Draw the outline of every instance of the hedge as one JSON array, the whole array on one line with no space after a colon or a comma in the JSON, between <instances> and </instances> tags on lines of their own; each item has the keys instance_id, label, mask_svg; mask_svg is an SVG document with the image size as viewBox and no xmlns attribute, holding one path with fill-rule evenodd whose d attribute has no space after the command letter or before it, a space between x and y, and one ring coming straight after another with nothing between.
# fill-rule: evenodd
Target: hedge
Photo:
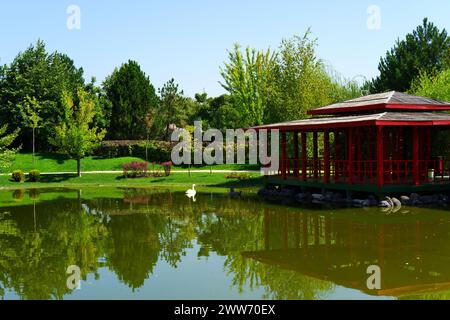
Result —
<instances>
[{"instance_id":1,"label":"hedge","mask_svg":"<svg viewBox=\"0 0 450 320\"><path fill-rule=\"evenodd\" d=\"M144 141L136 140L118 140L114 141L103 141L100 147L94 151L94 155L107 158L124 157L130 156L135 157L139 157L146 160L146 144L147 148L148 161L165 162L170 160L171 158L172 143L163 141L149 141L148 144Z\"/></svg>"},{"instance_id":2,"label":"hedge","mask_svg":"<svg viewBox=\"0 0 450 320\"><path fill-rule=\"evenodd\" d=\"M108 158L125 157L129 156L141 158L150 162L156 162L160 163L170 161L171 159L171 153L172 149L178 142L157 141L153 140L148 142L140 140L111 140L109 141L103 141L100 147L95 150L93 155ZM245 153L246 157L246 163L248 163L248 146L247 144ZM224 162L226 157L226 146L224 146ZM207 146L209 143L204 142L203 147ZM146 143L147 145L147 153L148 157L146 159ZM193 154L191 159L194 159ZM235 145L235 151L237 146Z\"/></svg>"}]
</instances>

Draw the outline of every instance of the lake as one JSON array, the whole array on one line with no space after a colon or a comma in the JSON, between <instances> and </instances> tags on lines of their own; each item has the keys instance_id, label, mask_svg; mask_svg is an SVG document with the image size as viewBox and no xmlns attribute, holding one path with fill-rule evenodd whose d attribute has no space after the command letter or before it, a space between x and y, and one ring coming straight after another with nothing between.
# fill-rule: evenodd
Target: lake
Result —
<instances>
[{"instance_id":1,"label":"lake","mask_svg":"<svg viewBox=\"0 0 450 320\"><path fill-rule=\"evenodd\" d=\"M0 191L0 298L7 299L442 299L450 298L450 211L421 208L403 208L395 213L386 213L377 208L363 209L304 208L263 202L253 191L245 192L241 198L230 198L227 193L204 192L200 190L195 202L185 196L184 192L162 189L98 188ZM371 288L367 285L370 265L380 269L379 288ZM68 280L74 274L67 271L70 266L78 268L82 279L75 289Z\"/></svg>"}]
</instances>

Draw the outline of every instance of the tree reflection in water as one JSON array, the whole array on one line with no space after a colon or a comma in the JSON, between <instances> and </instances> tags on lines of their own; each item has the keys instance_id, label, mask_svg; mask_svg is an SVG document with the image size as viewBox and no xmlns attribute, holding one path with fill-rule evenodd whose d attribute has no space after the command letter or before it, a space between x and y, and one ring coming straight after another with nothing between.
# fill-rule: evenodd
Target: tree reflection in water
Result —
<instances>
[{"instance_id":1,"label":"tree reflection in water","mask_svg":"<svg viewBox=\"0 0 450 320\"><path fill-rule=\"evenodd\" d=\"M263 299L324 299L335 293L336 285L356 289L366 294L421 298L446 298L445 290L450 287L450 274L446 263L450 257L450 222L445 212L422 210L387 217L377 211L367 212L352 209L330 210L311 210L266 204L251 196L231 200L225 195L200 194L196 203L186 201L184 194L150 189L104 189L101 194L90 195L91 190L73 191L44 190L40 195L35 191L1 192L0 237L0 295L4 296L6 290L12 290L22 299L60 299L71 292L66 286L66 268L70 265L80 266L84 280L90 274L97 278L99 268L106 267L133 291L145 286L145 281L151 277L157 265L162 262L178 272L186 272L180 266L188 252L197 249L197 259L224 257L224 271L231 280L231 290L239 294L254 290L263 290ZM370 291L364 286L367 278L366 269L369 264L378 264L382 269L382 290ZM421 297L416 294L425 292Z\"/></svg>"}]
</instances>

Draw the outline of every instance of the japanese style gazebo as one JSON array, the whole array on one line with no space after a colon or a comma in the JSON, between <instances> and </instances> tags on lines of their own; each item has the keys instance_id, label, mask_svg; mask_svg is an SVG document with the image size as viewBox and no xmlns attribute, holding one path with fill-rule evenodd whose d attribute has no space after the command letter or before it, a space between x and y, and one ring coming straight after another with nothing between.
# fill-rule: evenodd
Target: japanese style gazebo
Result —
<instances>
[{"instance_id":1,"label":"japanese style gazebo","mask_svg":"<svg viewBox=\"0 0 450 320\"><path fill-rule=\"evenodd\" d=\"M450 103L398 92L378 93L311 110L309 114L315 116L309 119L258 126L253 129L279 129L281 138L280 149L280 171L268 178L269 183L284 185L292 185L332 189L355 190L375 192L396 191L423 191L450 190L449 166L444 158L446 151L450 143L443 133L450 128L450 114L441 111L450 110ZM431 149L439 138L440 144L438 151Z\"/></svg>"}]
</instances>

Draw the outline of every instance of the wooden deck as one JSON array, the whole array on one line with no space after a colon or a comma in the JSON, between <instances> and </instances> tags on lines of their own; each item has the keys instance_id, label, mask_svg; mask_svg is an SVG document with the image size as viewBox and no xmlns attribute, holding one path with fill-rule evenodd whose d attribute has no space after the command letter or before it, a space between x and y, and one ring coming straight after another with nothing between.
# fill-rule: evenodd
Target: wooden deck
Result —
<instances>
[{"instance_id":1,"label":"wooden deck","mask_svg":"<svg viewBox=\"0 0 450 320\"><path fill-rule=\"evenodd\" d=\"M344 179L340 178L336 183L332 177L329 183L326 183L322 176L317 179L309 178L305 181L300 178L292 176L288 176L285 180L281 175L273 175L265 177L265 185L293 186L310 189L333 190L364 192L377 194L381 195L401 193L409 193L418 192L422 193L427 192L439 192L446 193L450 192L450 182L448 179L442 180L437 179L417 186L412 184L387 184L380 188L376 183L360 183L348 184Z\"/></svg>"}]
</instances>

